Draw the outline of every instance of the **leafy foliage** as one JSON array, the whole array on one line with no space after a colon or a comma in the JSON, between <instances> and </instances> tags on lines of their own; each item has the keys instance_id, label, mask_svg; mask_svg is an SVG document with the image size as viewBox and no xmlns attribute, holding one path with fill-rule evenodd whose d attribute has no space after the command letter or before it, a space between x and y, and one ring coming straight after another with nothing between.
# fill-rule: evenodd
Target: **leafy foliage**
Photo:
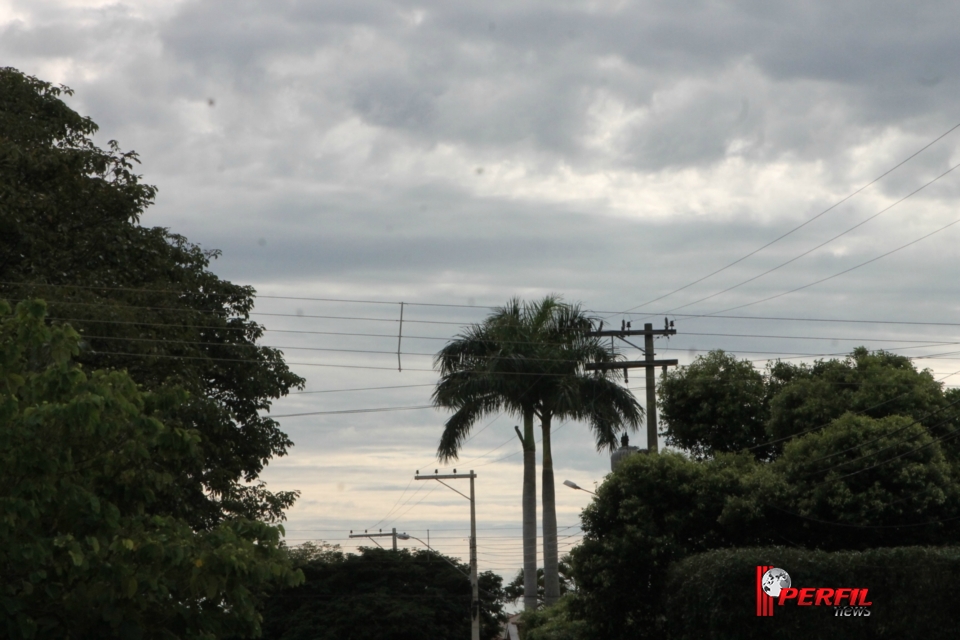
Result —
<instances>
[{"instance_id":1,"label":"leafy foliage","mask_svg":"<svg viewBox=\"0 0 960 640\"><path fill-rule=\"evenodd\" d=\"M697 459L703 459L720 452L735 452L761 445L768 440L765 426L769 413L767 385L763 375L749 361L741 360L722 351L713 351L705 356L698 357L691 365L663 374L659 389L660 400L658 404L666 428L667 444L687 450Z\"/></svg>"},{"instance_id":2,"label":"leafy foliage","mask_svg":"<svg viewBox=\"0 0 960 640\"><path fill-rule=\"evenodd\" d=\"M720 351L698 357L690 366L664 374L659 391L659 403L665 423L668 443L688 451L697 459L709 458L717 453L750 450L759 458L777 457L783 447L783 442L797 435L818 431L847 412L859 413L876 419L895 415L908 416L939 432L960 421L955 405L960 398L956 390L945 392L928 371L917 371L908 358L881 351L871 353L862 347L854 350L848 358L816 361L813 365L777 362L761 373L751 363ZM946 449L950 456L957 457L958 443L950 442Z\"/></svg>"},{"instance_id":3,"label":"leafy foliage","mask_svg":"<svg viewBox=\"0 0 960 640\"><path fill-rule=\"evenodd\" d=\"M587 336L594 323L577 305L564 304L554 296L532 303L526 303L513 299L490 315L483 323L470 326L440 351L435 360L442 376L432 396L437 407L454 409L455 413L446 423L438 451L441 460L456 459L460 446L477 420L489 414L504 411L517 415L534 414L542 420L557 417L588 421L594 433L598 449L616 449L619 429L636 429L644 412L631 394L616 383L621 370L587 373L583 368L586 363L611 363L618 357L596 337Z\"/></svg>"},{"instance_id":4,"label":"leafy foliage","mask_svg":"<svg viewBox=\"0 0 960 640\"><path fill-rule=\"evenodd\" d=\"M509 584L504 587L505 596L508 602L515 603L519 601L524 595L524 572L521 568L515 577ZM565 558L560 560L559 565L559 582L561 595L571 592L575 590L575 584L573 580L568 562L567 563ZM538 587L537 594L538 607L543 608L545 599L544 596L544 572L541 567L537 572L537 583Z\"/></svg>"},{"instance_id":5,"label":"leafy foliage","mask_svg":"<svg viewBox=\"0 0 960 640\"><path fill-rule=\"evenodd\" d=\"M675 453L631 457L599 487L598 497L583 513L584 542L571 553L573 571L581 592L576 610L604 638L628 638L663 626L663 595L671 565L692 555L718 549L785 544L828 551L853 550L910 545L943 545L952 543L960 532L960 480L956 466L949 463L940 444L954 434L938 435L909 417L891 416L879 419L847 414L821 430L787 442L780 458L771 463L759 462L750 454L719 454L701 463Z\"/></svg>"},{"instance_id":6,"label":"leafy foliage","mask_svg":"<svg viewBox=\"0 0 960 640\"><path fill-rule=\"evenodd\" d=\"M298 587L278 592L271 596L264 611L264 638L268 640L317 640L355 638L376 638L386 640L419 640L423 638L446 638L469 637L471 624L470 607L472 596L466 565L430 551L387 550L376 548L362 548L359 554L347 554L334 547L323 545L310 545L291 550L291 555L306 577L306 582ZM502 578L490 572L484 572L479 577L481 608L481 638L488 640L497 637L499 626L504 619Z\"/></svg>"},{"instance_id":7,"label":"leafy foliage","mask_svg":"<svg viewBox=\"0 0 960 640\"><path fill-rule=\"evenodd\" d=\"M768 639L772 636L782 640L797 640L811 638L835 638L845 640L871 640L878 637L948 640L956 637L960 616L952 589L944 587L960 579L960 548L903 547L832 553L780 547L716 550L690 557L673 566L669 571L663 608L666 619L666 637L676 640ZM775 606L774 619L757 619L754 597L757 566L770 564L787 569L794 587L867 588L872 605L869 617L836 618L832 607Z\"/></svg>"},{"instance_id":8,"label":"leafy foliage","mask_svg":"<svg viewBox=\"0 0 960 640\"><path fill-rule=\"evenodd\" d=\"M779 364L777 371L779 378L789 380L771 397L768 430L770 437L778 439L817 430L847 412L862 413L874 418L896 415L908 416L922 421L928 426L941 422L944 414L927 415L945 405L942 385L936 382L929 371L917 371L910 360L906 357L881 351L872 353L861 347L842 360L817 361L813 366Z\"/></svg>"},{"instance_id":9,"label":"leafy foliage","mask_svg":"<svg viewBox=\"0 0 960 640\"><path fill-rule=\"evenodd\" d=\"M166 229L139 226L139 220L156 195L156 188L143 184L134 170L138 155L121 151L114 140L103 150L91 141L97 124L72 110L60 99L71 92L9 68L0 69L0 297L13 301L40 296L48 301L51 317L68 321L83 337L76 359L90 369L126 370L138 384L149 390L180 388L190 393L184 402L162 408L160 417L171 427L199 431L198 454L177 470L177 481L163 488L160 501L169 515L186 518L195 527L209 527L233 515L278 521L297 495L291 492L271 493L256 479L269 458L284 455L291 442L273 419L260 416L271 402L304 382L287 368L279 351L256 344L264 329L248 319L254 303L254 289L222 280L207 269L219 252L204 250Z\"/></svg>"},{"instance_id":10,"label":"leafy foliage","mask_svg":"<svg viewBox=\"0 0 960 640\"><path fill-rule=\"evenodd\" d=\"M588 622L575 616L578 594L568 593L561 598L555 605L545 609L529 611L525 611L520 618L520 631L522 640L587 640L592 637L589 632Z\"/></svg>"},{"instance_id":11,"label":"leafy foliage","mask_svg":"<svg viewBox=\"0 0 960 640\"><path fill-rule=\"evenodd\" d=\"M610 369L587 373L584 366L589 363L611 363L618 357L595 336L588 335L595 322L576 305L563 304L555 295L530 304L513 299L479 324L469 327L442 349L435 359L442 375L433 395L435 405L455 410L447 421L437 450L440 460L456 459L461 446L474 424L488 414L504 411L523 417L524 431L520 438L524 451L523 508L524 527L525 609L536 608L536 523L534 415L541 419L543 451L543 482L544 596L548 605L560 597L554 478L551 440L553 417L587 421L595 436L598 449L615 449L619 429L635 429L644 413L630 391L615 382L621 372Z\"/></svg>"},{"instance_id":12,"label":"leafy foliage","mask_svg":"<svg viewBox=\"0 0 960 640\"><path fill-rule=\"evenodd\" d=\"M259 619L255 606L262 591L274 584L295 585L302 576L291 568L279 546L280 528L241 518L229 519L198 533L185 520L157 511L158 500L176 481L182 469L196 464L201 455L201 436L195 430L167 425L157 418L184 400L183 393L142 393L130 376L118 371L86 371L72 360L79 351L79 335L71 328L46 326L43 302L21 302L13 316L5 303L0 303L0 601L0 633L9 638L216 638L228 632L244 638L259 632Z\"/></svg>"}]
</instances>

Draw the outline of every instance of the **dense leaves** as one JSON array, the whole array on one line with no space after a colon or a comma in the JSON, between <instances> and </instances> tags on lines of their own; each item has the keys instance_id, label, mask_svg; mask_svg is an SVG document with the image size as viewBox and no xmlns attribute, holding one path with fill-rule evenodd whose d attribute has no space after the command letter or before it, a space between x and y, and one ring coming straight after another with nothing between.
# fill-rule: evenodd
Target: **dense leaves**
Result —
<instances>
[{"instance_id":1,"label":"dense leaves","mask_svg":"<svg viewBox=\"0 0 960 640\"><path fill-rule=\"evenodd\" d=\"M953 640L960 625L960 610L956 606L956 594L945 586L960 580L960 549L953 547L913 547L885 548L856 552L826 552L780 547L767 547L715 551L690 557L671 568L667 582L663 608L666 619L666 637L672 640L764 640L773 637L783 640L805 640L811 638L827 638L841 640L871 640L875 638L922 638L926 640ZM757 565L772 565L786 569L795 588L811 587L868 589L868 601L872 602L869 617L836 617L832 606L775 606L773 618L757 618L755 605L756 569Z\"/></svg>"},{"instance_id":2,"label":"dense leaves","mask_svg":"<svg viewBox=\"0 0 960 640\"><path fill-rule=\"evenodd\" d=\"M523 598L524 594L525 575L523 569L520 569L512 581L504 587L504 592L508 602L517 603ZM570 567L565 557L559 561L558 569L560 593L562 595L575 590L575 584L572 578ZM538 607L544 607L545 600L544 572L542 568L537 570L537 597Z\"/></svg>"},{"instance_id":3,"label":"dense leaves","mask_svg":"<svg viewBox=\"0 0 960 640\"><path fill-rule=\"evenodd\" d=\"M690 366L664 374L659 390L659 401L668 443L688 451L698 459L705 459L717 453L749 450L759 458L775 457L791 437L819 430L849 411L876 418L898 415L913 417L938 432L960 422L956 408L960 395L956 390L945 392L928 371L918 371L908 358L882 351L871 352L859 347L848 358L816 361L813 365L778 362L761 372L749 362L718 350L699 357ZM947 446L948 455L954 456L958 443L952 442Z\"/></svg>"},{"instance_id":4,"label":"dense leaves","mask_svg":"<svg viewBox=\"0 0 960 640\"><path fill-rule=\"evenodd\" d=\"M938 435L912 418L897 415L879 419L847 414L819 431L789 441L777 461L765 463L748 454L719 454L701 463L675 453L631 457L599 487L598 497L583 513L584 542L571 553L574 574L579 587L578 612L602 638L627 638L661 628L664 592L670 566L691 555L724 548L769 545L785 545L832 551L915 545L942 545L954 543L960 533L960 475L944 454L942 444L951 440L955 432Z\"/></svg>"},{"instance_id":5,"label":"dense leaves","mask_svg":"<svg viewBox=\"0 0 960 640\"><path fill-rule=\"evenodd\" d=\"M616 382L621 371L608 368L589 373L584 366L591 363L610 364L618 356L595 336L589 335L595 322L577 305L564 304L556 296L547 296L540 301L524 303L515 298L480 323L469 327L443 348L435 359L442 376L432 397L436 406L455 410L445 424L437 454L441 460L455 459L470 430L483 416L504 411L523 417L524 429L520 437L524 452L523 513L525 586L524 605L527 610L537 608L535 459L534 416L540 419L542 431L542 473L544 597L548 606L560 597L559 566L551 432L553 418L587 421L594 434L598 449L615 447L619 430L635 429L644 412L631 393Z\"/></svg>"},{"instance_id":6,"label":"dense leaves","mask_svg":"<svg viewBox=\"0 0 960 640\"><path fill-rule=\"evenodd\" d=\"M270 599L264 612L264 639L271 640L343 640L375 638L385 640L420 640L426 638L469 638L471 624L470 605L472 597L467 565L430 551L387 550L375 548L362 548L359 554L348 554L327 546L309 544L291 551L295 562L305 574L306 582L298 587L277 592ZM488 640L497 637L499 626L505 618L503 611L504 596L500 577L490 572L479 575L481 610L481 639Z\"/></svg>"},{"instance_id":7,"label":"dense leaves","mask_svg":"<svg viewBox=\"0 0 960 640\"><path fill-rule=\"evenodd\" d=\"M750 361L742 360L721 351L714 351L699 357L691 365L664 374L659 387L661 417L666 426L665 431L667 444L690 451L699 460L720 452L734 452L762 445L768 440L765 425L769 415L767 384L762 373L756 370Z\"/></svg>"},{"instance_id":8,"label":"dense leaves","mask_svg":"<svg viewBox=\"0 0 960 640\"><path fill-rule=\"evenodd\" d=\"M122 152L113 140L102 150L89 139L98 129L91 119L79 116L60 99L69 92L9 68L0 69L0 297L12 301L34 297L46 298L53 318L68 320L83 337L77 359L90 369L126 370L137 383L150 390L179 388L190 392L186 401L162 410L166 425L200 432L199 455L178 469L178 481L163 489L162 505L170 515L187 518L195 527L208 527L233 514L255 519L279 520L296 495L269 492L256 479L269 458L284 455L291 443L275 421L262 415L272 400L302 384L302 379L290 372L279 351L256 344L264 329L248 319L254 303L254 290L219 279L207 267L218 252L204 250L166 229L139 226L139 220L156 195L156 188L143 184L134 172L136 153Z\"/></svg>"},{"instance_id":9,"label":"dense leaves","mask_svg":"<svg viewBox=\"0 0 960 640\"><path fill-rule=\"evenodd\" d=\"M49 327L44 323L45 307L38 301L19 303L15 316L0 302L0 610L0 634L10 638L215 638L230 633L244 638L259 632L256 604L261 591L276 584L295 585L301 576L291 568L279 544L280 528L237 517L196 533L186 521L157 510L159 497L167 494L183 470L200 459L202 437L195 430L167 425L157 418L183 401L183 393L142 393L127 374L114 371L87 371L72 360L79 350L79 336L69 327Z\"/></svg>"},{"instance_id":10,"label":"dense leaves","mask_svg":"<svg viewBox=\"0 0 960 640\"><path fill-rule=\"evenodd\" d=\"M568 593L561 598L556 605L545 609L526 611L522 614L520 621L521 634L522 640L587 640L596 636L590 634L588 622L576 615L579 604L578 596L573 593Z\"/></svg>"}]
</instances>

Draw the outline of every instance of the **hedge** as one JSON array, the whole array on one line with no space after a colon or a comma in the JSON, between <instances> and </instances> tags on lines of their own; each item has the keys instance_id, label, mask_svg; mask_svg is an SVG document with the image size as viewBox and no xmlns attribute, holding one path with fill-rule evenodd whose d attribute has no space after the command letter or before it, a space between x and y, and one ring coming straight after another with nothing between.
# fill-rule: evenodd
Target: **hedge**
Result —
<instances>
[{"instance_id":1,"label":"hedge","mask_svg":"<svg viewBox=\"0 0 960 640\"><path fill-rule=\"evenodd\" d=\"M719 550L689 557L671 566L663 601L664 628L670 640L744 640L777 638L781 640L820 638L851 640L882 638L921 638L925 640L960 639L960 603L953 585L960 583L960 548L904 547L875 549L861 552L827 552L777 547ZM758 565L772 565L788 571L794 587L867 588L871 605L869 617L837 617L832 606L798 606L792 603L774 607L774 616L758 618L756 606L756 578Z\"/></svg>"}]
</instances>

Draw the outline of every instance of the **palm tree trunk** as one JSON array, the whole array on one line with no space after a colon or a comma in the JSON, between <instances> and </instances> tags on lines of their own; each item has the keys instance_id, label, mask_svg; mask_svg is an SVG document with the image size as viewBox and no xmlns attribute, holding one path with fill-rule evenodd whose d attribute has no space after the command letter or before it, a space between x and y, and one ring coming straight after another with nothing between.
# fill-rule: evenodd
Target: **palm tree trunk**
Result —
<instances>
[{"instance_id":1,"label":"palm tree trunk","mask_svg":"<svg viewBox=\"0 0 960 640\"><path fill-rule=\"evenodd\" d=\"M557 526L554 478L551 445L551 422L552 417L548 412L544 411L541 417L543 437L542 474L543 537L544 565L544 590L545 606L551 606L560 598Z\"/></svg>"},{"instance_id":2,"label":"palm tree trunk","mask_svg":"<svg viewBox=\"0 0 960 640\"><path fill-rule=\"evenodd\" d=\"M536 543L537 539L536 494L536 446L534 434L534 411L524 411L524 436L523 440L524 462L522 507L523 527L524 600L524 609L530 611L537 609L537 593L538 589L537 578L537 554Z\"/></svg>"}]
</instances>

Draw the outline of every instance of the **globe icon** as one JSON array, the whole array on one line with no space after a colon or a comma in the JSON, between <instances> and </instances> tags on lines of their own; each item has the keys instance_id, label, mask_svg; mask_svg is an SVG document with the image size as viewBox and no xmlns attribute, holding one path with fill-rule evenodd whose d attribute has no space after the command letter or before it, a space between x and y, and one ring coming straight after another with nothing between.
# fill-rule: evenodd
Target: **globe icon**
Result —
<instances>
[{"instance_id":1,"label":"globe icon","mask_svg":"<svg viewBox=\"0 0 960 640\"><path fill-rule=\"evenodd\" d=\"M761 587L766 594L771 597L778 597L782 589L791 587L791 579L789 575L785 570L778 568L771 568L763 574L761 581Z\"/></svg>"}]
</instances>

